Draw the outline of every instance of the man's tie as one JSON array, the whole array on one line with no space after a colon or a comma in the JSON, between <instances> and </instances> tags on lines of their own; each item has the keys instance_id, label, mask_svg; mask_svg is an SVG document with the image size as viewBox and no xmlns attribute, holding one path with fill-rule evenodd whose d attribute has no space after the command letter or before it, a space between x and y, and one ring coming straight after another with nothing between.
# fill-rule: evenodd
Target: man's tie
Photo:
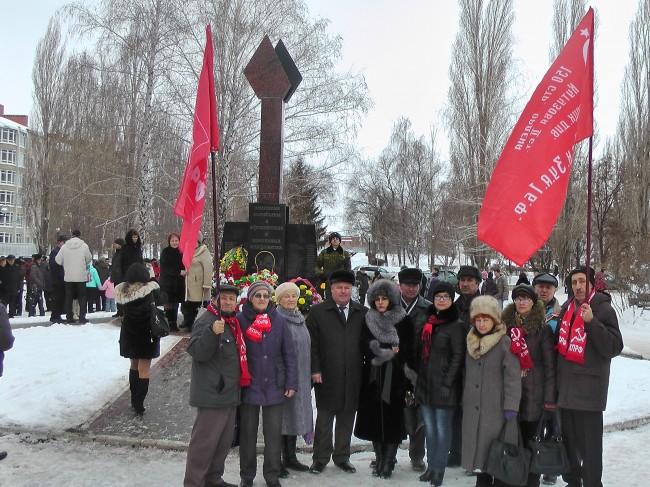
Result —
<instances>
[{"instance_id":1,"label":"man's tie","mask_svg":"<svg viewBox=\"0 0 650 487\"><path fill-rule=\"evenodd\" d=\"M345 322L347 322L347 319L345 313L346 306L338 306L342 320Z\"/></svg>"}]
</instances>

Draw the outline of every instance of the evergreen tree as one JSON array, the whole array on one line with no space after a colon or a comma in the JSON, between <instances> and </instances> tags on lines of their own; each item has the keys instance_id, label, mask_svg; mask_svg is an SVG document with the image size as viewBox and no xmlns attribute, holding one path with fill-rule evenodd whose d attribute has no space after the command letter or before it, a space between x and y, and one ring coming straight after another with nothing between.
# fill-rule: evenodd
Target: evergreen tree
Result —
<instances>
[{"instance_id":1,"label":"evergreen tree","mask_svg":"<svg viewBox=\"0 0 650 487\"><path fill-rule=\"evenodd\" d=\"M285 177L284 186L285 201L289 207L290 217L290 223L301 224L314 224L316 228L316 235L318 244L321 245L325 242L325 237L326 229L324 223L325 218L322 213L318 200L317 180L318 178L314 171L310 166L306 164L302 158L298 158L295 163L291 166Z\"/></svg>"}]
</instances>

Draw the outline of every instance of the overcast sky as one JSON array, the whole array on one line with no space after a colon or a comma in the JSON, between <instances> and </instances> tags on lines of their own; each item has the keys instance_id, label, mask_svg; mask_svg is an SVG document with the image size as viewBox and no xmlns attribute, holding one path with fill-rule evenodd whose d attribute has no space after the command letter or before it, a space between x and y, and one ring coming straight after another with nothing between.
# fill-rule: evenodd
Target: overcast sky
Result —
<instances>
[{"instance_id":1,"label":"overcast sky","mask_svg":"<svg viewBox=\"0 0 650 487\"><path fill-rule=\"evenodd\" d=\"M358 139L358 148L367 156L376 156L387 143L393 123L400 116L410 117L418 134L427 134L431 125L441 126L441 114L447 99L450 51L457 29L457 2L453 0L307 0L311 14L331 19L330 32L343 37L343 57L339 67L364 74L375 106L365 120ZM45 31L49 19L56 9L67 2L59 0L26 0L22 2L3 2L2 12L3 24L0 35L0 104L4 104L7 113L29 114L31 109L31 68L37 42ZM598 23L595 50L596 75L598 86L596 118L602 139L615 133L622 76L628 56L628 28L637 8L637 0L596 0L590 3L596 10ZM549 65L548 52L551 33L552 1L515 0L514 47L514 63L521 74L522 108ZM441 147L443 155L447 153L447 147Z\"/></svg>"}]
</instances>

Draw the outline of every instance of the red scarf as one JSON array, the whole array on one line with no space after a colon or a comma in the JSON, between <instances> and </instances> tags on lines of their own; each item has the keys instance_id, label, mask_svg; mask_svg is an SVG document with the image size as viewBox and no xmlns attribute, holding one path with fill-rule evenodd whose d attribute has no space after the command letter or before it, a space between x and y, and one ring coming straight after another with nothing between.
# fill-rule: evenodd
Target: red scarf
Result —
<instances>
[{"instance_id":1,"label":"red scarf","mask_svg":"<svg viewBox=\"0 0 650 487\"><path fill-rule=\"evenodd\" d=\"M526 371L533 368L533 362L528 349L527 343L525 339L526 333L523 327L514 327L510 329L511 347L511 352L516 355L519 359L520 366L522 371Z\"/></svg>"},{"instance_id":2,"label":"red scarf","mask_svg":"<svg viewBox=\"0 0 650 487\"><path fill-rule=\"evenodd\" d=\"M235 315L228 317L223 317L226 324L228 324L234 337L239 355L240 365L240 386L245 387L249 386L251 382L251 376L248 369L246 347L245 343L239 322ZM218 310L213 307L210 303L206 309L217 317L220 317Z\"/></svg>"},{"instance_id":3,"label":"red scarf","mask_svg":"<svg viewBox=\"0 0 650 487\"><path fill-rule=\"evenodd\" d=\"M584 356L586 347L587 337L584 320L580 313L576 314L575 319L576 307L575 297L570 303L565 312L560 327L557 348L559 354L565 357L566 360L582 365L584 364ZM596 292L593 288L586 302L589 304Z\"/></svg>"},{"instance_id":4,"label":"red scarf","mask_svg":"<svg viewBox=\"0 0 650 487\"><path fill-rule=\"evenodd\" d=\"M439 318L434 314L429 316L427 321L423 327L421 335L421 339L423 347L422 352L422 362L428 362L429 356L430 356L431 342L433 330L434 326L448 322Z\"/></svg>"},{"instance_id":5,"label":"red scarf","mask_svg":"<svg viewBox=\"0 0 650 487\"><path fill-rule=\"evenodd\" d=\"M248 338L252 341L256 343L261 343L264 333L270 332L271 328L271 322L269 317L267 313L258 314L252 324L246 329L245 333Z\"/></svg>"}]
</instances>

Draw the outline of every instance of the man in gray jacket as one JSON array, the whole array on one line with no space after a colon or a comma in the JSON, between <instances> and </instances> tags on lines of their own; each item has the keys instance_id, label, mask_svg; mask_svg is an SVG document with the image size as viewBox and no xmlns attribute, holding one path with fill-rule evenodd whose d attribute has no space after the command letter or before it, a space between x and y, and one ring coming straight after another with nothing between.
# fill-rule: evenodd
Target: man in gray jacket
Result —
<instances>
[{"instance_id":1,"label":"man in gray jacket","mask_svg":"<svg viewBox=\"0 0 650 487\"><path fill-rule=\"evenodd\" d=\"M79 323L84 324L88 322L85 317L87 308L87 303L86 284L88 281L88 264L93 260L88 245L80 238L81 233L78 229L72 232L73 238L67 240L55 257L55 262L64 267L65 295L65 307L67 322L70 323L74 322L74 316L72 308L73 299L77 299L80 307L79 316Z\"/></svg>"},{"instance_id":2,"label":"man in gray jacket","mask_svg":"<svg viewBox=\"0 0 650 487\"><path fill-rule=\"evenodd\" d=\"M188 449L184 487L236 487L236 485L224 481L222 477L226 458L233 441L237 408L241 398L241 387L251 380L247 370L246 349L240 326L235 315L239 290L234 286L222 285L219 296L212 298L207 310L195 321L187 351L192 357L192 367L190 393L190 405L198 409Z\"/></svg>"},{"instance_id":3,"label":"man in gray jacket","mask_svg":"<svg viewBox=\"0 0 650 487\"><path fill-rule=\"evenodd\" d=\"M497 289L497 293L495 297L500 304L503 309L504 302L508 300L508 286L506 276L504 275L499 267L494 267L493 270L495 273L495 280Z\"/></svg>"}]
</instances>

